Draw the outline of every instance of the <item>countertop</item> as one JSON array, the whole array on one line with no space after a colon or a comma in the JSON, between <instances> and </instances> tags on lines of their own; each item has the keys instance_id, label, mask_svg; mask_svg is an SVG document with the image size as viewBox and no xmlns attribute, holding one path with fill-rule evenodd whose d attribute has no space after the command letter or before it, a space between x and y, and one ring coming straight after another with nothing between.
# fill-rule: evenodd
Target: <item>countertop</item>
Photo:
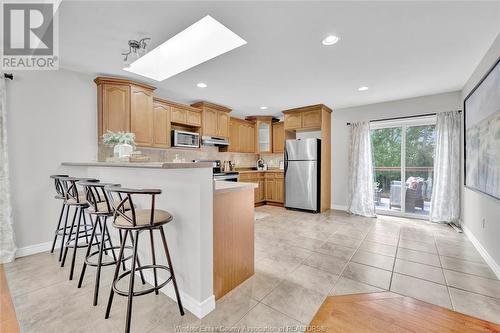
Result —
<instances>
[{"instance_id":1,"label":"countertop","mask_svg":"<svg viewBox=\"0 0 500 333\"><path fill-rule=\"evenodd\" d=\"M214 193L216 194L239 191L250 189L252 190L258 187L258 184L254 183L241 182L221 181L215 181L214 184Z\"/></svg>"},{"instance_id":2,"label":"countertop","mask_svg":"<svg viewBox=\"0 0 500 333\"><path fill-rule=\"evenodd\" d=\"M277 168L279 169L269 169L264 171L262 170L251 170L247 169L239 170L235 170L241 174L250 173L256 173L265 172L263 173L270 172L279 172L283 173L284 171L285 170L281 169Z\"/></svg>"},{"instance_id":3,"label":"countertop","mask_svg":"<svg viewBox=\"0 0 500 333\"><path fill-rule=\"evenodd\" d=\"M178 169L201 168L211 168L213 167L212 163L208 162L185 162L181 163L165 162L64 162L60 165L67 166L78 166L101 167L117 167L140 168L167 169Z\"/></svg>"}]
</instances>

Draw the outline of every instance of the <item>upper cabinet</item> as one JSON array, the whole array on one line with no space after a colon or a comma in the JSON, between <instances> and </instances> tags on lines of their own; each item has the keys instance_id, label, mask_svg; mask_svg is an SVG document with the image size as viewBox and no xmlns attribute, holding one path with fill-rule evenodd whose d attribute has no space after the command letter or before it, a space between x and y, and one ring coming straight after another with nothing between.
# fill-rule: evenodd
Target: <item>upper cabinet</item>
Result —
<instances>
[{"instance_id":1,"label":"upper cabinet","mask_svg":"<svg viewBox=\"0 0 500 333\"><path fill-rule=\"evenodd\" d=\"M207 102L198 102L191 105L192 107L200 109L202 113L202 131L203 135L210 136L228 138L230 134L230 118L229 113L232 110L223 106Z\"/></svg>"},{"instance_id":2,"label":"upper cabinet","mask_svg":"<svg viewBox=\"0 0 500 333\"><path fill-rule=\"evenodd\" d=\"M272 131L273 128L272 123L272 116L253 116L251 117L247 117L247 120L255 121L255 153L272 153L272 140L273 136Z\"/></svg>"},{"instance_id":3,"label":"upper cabinet","mask_svg":"<svg viewBox=\"0 0 500 333\"><path fill-rule=\"evenodd\" d=\"M102 135L108 131L119 131L132 132L136 134L136 141L139 146L151 146L153 137L153 113L152 109L153 105L153 93L155 87L127 80L102 77L97 77L94 81L97 85L98 117L98 129L99 141L102 141Z\"/></svg>"},{"instance_id":4,"label":"upper cabinet","mask_svg":"<svg viewBox=\"0 0 500 333\"><path fill-rule=\"evenodd\" d=\"M273 153L284 153L285 135L284 126L284 122L275 122L277 123L273 123L273 127L272 131L273 135Z\"/></svg>"},{"instance_id":5,"label":"upper cabinet","mask_svg":"<svg viewBox=\"0 0 500 333\"><path fill-rule=\"evenodd\" d=\"M183 125L191 127L201 127L202 121L202 114L200 110L186 105L169 101L165 101L170 105L171 109L171 122L178 125Z\"/></svg>"},{"instance_id":6,"label":"upper cabinet","mask_svg":"<svg viewBox=\"0 0 500 333\"><path fill-rule=\"evenodd\" d=\"M254 134L255 130L255 124L252 122L233 117L230 117L229 124L229 144L228 151L232 152L251 153L255 153L254 142L255 138Z\"/></svg>"},{"instance_id":7,"label":"upper cabinet","mask_svg":"<svg viewBox=\"0 0 500 333\"><path fill-rule=\"evenodd\" d=\"M138 146L151 146L153 142L153 91L139 86L133 85L131 87L131 94L130 131L135 134L135 141Z\"/></svg>"},{"instance_id":8,"label":"upper cabinet","mask_svg":"<svg viewBox=\"0 0 500 333\"><path fill-rule=\"evenodd\" d=\"M170 122L171 124L170 116L171 118L171 108L167 101L162 100L158 98L153 98L153 142L152 146L159 148L169 148L171 145L171 137L170 133L171 127Z\"/></svg>"},{"instance_id":9,"label":"upper cabinet","mask_svg":"<svg viewBox=\"0 0 500 333\"><path fill-rule=\"evenodd\" d=\"M320 104L306 107L283 111L284 115L284 126L285 130L321 130L323 122L323 109L326 108L330 112L332 111L325 106Z\"/></svg>"}]
</instances>

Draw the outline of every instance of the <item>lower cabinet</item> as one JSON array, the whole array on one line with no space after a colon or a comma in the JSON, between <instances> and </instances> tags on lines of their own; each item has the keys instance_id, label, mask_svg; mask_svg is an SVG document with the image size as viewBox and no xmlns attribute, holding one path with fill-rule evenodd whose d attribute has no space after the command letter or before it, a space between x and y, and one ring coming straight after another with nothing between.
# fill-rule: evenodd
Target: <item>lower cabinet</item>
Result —
<instances>
[{"instance_id":1,"label":"lower cabinet","mask_svg":"<svg viewBox=\"0 0 500 333\"><path fill-rule=\"evenodd\" d=\"M266 202L280 204L284 203L284 181L283 172L258 172L240 173L240 182L248 182L257 183L258 187L254 191L254 199L256 206Z\"/></svg>"}]
</instances>

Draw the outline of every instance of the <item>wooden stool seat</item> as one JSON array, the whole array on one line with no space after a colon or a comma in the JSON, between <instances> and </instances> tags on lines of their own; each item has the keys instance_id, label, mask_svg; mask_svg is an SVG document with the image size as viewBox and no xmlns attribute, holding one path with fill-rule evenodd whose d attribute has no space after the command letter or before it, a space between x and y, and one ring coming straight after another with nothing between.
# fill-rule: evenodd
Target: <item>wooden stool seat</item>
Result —
<instances>
[{"instance_id":1,"label":"wooden stool seat","mask_svg":"<svg viewBox=\"0 0 500 333\"><path fill-rule=\"evenodd\" d=\"M135 216L136 226L132 225L131 221L133 217L131 211L129 211L124 214L126 216L118 216L114 223L115 227L122 228L132 228L130 229L138 228L142 228L146 226L159 226L167 223L172 221L173 217L169 212L162 210L157 209L153 211L153 222L151 225L151 220L152 210L148 209L141 210L135 210Z\"/></svg>"}]
</instances>

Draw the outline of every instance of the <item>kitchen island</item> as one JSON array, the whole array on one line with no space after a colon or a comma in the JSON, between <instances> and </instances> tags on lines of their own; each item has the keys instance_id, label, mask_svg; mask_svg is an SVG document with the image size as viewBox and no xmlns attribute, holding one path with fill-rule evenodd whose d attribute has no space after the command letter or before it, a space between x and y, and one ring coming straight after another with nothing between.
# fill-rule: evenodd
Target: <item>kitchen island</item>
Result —
<instances>
[{"instance_id":1,"label":"kitchen island","mask_svg":"<svg viewBox=\"0 0 500 333\"><path fill-rule=\"evenodd\" d=\"M170 212L175 218L164 227L184 307L200 319L215 308L215 299L214 274L215 270L214 255L216 243L214 241L214 205L218 202L214 199L220 195L236 197L245 193L253 193L254 184L243 183L213 182L212 163L147 163L105 162L64 162L57 172L79 177L93 177L103 182L118 183L124 187L135 188L157 188L162 190L162 194L156 197L156 207ZM250 220L246 218L247 232L251 232L252 262L253 260L253 196L245 202L239 202L240 208L246 207L247 215L251 214L251 231L249 227ZM149 242L143 241L139 246L139 256L144 263L150 260ZM175 301L175 295L171 282L161 290ZM149 199L141 201L139 196L135 202L139 210L149 206ZM160 239L155 240L158 255L162 252ZM118 233L111 227L113 240L118 244ZM153 276L144 275L147 281L153 283ZM164 257L160 256L157 261L165 261ZM166 277L159 275L160 281ZM229 219L236 222L241 220ZM253 261L251 273L253 275ZM235 247L236 252L240 249Z\"/></svg>"}]
</instances>

